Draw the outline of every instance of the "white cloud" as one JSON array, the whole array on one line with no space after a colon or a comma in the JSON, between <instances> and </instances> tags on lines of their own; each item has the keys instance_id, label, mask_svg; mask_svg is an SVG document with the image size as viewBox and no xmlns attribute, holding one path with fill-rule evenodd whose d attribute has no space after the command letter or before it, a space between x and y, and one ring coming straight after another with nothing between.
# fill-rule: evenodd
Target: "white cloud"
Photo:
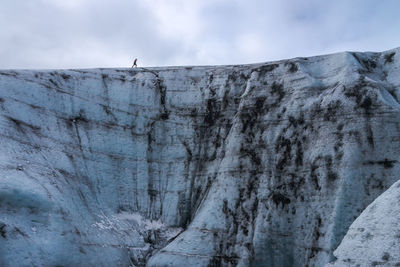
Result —
<instances>
[{"instance_id":1,"label":"white cloud","mask_svg":"<svg viewBox=\"0 0 400 267\"><path fill-rule=\"evenodd\" d=\"M89 2L86 0L67 0L69 1L61 0L41 0L41 2L45 5L52 5L59 8L74 9L76 9L83 6L86 2Z\"/></svg>"}]
</instances>

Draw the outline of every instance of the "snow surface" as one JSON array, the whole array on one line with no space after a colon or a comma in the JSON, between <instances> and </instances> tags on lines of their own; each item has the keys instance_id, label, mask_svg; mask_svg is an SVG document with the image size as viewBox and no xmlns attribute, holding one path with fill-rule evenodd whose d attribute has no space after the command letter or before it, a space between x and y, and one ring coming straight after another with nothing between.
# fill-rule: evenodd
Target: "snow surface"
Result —
<instances>
[{"instance_id":1,"label":"snow surface","mask_svg":"<svg viewBox=\"0 0 400 267\"><path fill-rule=\"evenodd\" d=\"M161 266L322 266L335 259L333 254L353 221L378 196L398 180L400 153L400 80L399 76L400 48L380 53L342 53L259 64L231 66L66 70L1 70L0 78L0 266Z\"/></svg>"},{"instance_id":2,"label":"snow surface","mask_svg":"<svg viewBox=\"0 0 400 267\"><path fill-rule=\"evenodd\" d=\"M333 263L326 266L400 266L400 207L398 203L400 199L400 180L393 185L366 208L363 212L354 222L350 227L348 232L337 249L335 250L334 255L338 259Z\"/></svg>"}]
</instances>

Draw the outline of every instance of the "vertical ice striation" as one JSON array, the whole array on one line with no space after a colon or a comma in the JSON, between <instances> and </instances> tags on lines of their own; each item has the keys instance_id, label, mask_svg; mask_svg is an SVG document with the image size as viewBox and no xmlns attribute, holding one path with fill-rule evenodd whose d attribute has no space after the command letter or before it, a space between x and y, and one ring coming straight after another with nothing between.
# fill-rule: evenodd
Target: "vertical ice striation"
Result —
<instances>
[{"instance_id":1,"label":"vertical ice striation","mask_svg":"<svg viewBox=\"0 0 400 267\"><path fill-rule=\"evenodd\" d=\"M398 179L400 153L399 48L381 53L343 53L260 64L232 66L70 70L0 70L0 266L173 266L322 266L334 259L333 253L356 217L378 196Z\"/></svg>"}]
</instances>

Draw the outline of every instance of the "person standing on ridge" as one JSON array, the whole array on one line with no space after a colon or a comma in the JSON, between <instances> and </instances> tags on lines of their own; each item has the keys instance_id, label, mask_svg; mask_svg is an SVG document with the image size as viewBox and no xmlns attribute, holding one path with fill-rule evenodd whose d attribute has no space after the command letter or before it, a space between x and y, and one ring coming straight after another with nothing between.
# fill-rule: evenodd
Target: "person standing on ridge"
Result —
<instances>
[{"instance_id":1,"label":"person standing on ridge","mask_svg":"<svg viewBox=\"0 0 400 267\"><path fill-rule=\"evenodd\" d=\"M132 68L135 67L137 67L137 58L135 58L133 63Z\"/></svg>"}]
</instances>

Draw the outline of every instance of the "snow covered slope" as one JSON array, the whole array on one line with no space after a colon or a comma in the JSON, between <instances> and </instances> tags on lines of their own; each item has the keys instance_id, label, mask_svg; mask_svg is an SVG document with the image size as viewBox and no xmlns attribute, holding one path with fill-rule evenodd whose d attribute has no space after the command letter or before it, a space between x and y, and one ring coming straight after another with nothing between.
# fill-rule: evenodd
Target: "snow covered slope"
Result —
<instances>
[{"instance_id":1,"label":"snow covered slope","mask_svg":"<svg viewBox=\"0 0 400 267\"><path fill-rule=\"evenodd\" d=\"M398 181L372 203L367 208L354 222L338 248L333 254L338 258L331 266L400 266L400 206L398 205L400 198L400 181Z\"/></svg>"},{"instance_id":2,"label":"snow covered slope","mask_svg":"<svg viewBox=\"0 0 400 267\"><path fill-rule=\"evenodd\" d=\"M0 76L0 266L181 266L190 264L200 266L322 266L334 259L333 254L353 221L373 200L398 180L400 153L400 80L399 76L400 48L382 53L343 53L260 64L235 66L29 71L2 70Z\"/></svg>"}]
</instances>

